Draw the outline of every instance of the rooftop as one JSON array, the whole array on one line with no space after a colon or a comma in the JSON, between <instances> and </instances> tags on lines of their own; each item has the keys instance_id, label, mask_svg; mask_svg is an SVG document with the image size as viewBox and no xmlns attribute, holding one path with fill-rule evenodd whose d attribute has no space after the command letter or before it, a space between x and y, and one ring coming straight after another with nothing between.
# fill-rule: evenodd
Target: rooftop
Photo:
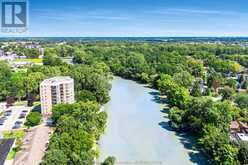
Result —
<instances>
[{"instance_id":1,"label":"rooftop","mask_svg":"<svg viewBox=\"0 0 248 165\"><path fill-rule=\"evenodd\" d=\"M248 142L248 134L240 133L237 134L237 135L241 141Z\"/></svg>"},{"instance_id":2,"label":"rooftop","mask_svg":"<svg viewBox=\"0 0 248 165\"><path fill-rule=\"evenodd\" d=\"M12 146L14 143L15 139L0 139L0 163L1 165L4 164L5 161L9 152L12 147Z\"/></svg>"},{"instance_id":3,"label":"rooftop","mask_svg":"<svg viewBox=\"0 0 248 165\"><path fill-rule=\"evenodd\" d=\"M52 84L56 85L54 84L59 84L63 82L71 82L74 80L68 76L58 76L56 77L50 78L43 81L41 84L42 85L47 84L45 85L49 84L52 85Z\"/></svg>"}]
</instances>

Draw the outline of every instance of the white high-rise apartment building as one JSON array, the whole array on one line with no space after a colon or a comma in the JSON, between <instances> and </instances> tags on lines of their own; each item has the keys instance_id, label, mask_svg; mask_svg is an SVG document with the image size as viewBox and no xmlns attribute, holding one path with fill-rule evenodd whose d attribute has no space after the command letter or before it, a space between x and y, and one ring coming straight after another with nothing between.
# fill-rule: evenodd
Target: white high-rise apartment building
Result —
<instances>
[{"instance_id":1,"label":"white high-rise apartment building","mask_svg":"<svg viewBox=\"0 0 248 165\"><path fill-rule=\"evenodd\" d=\"M40 85L40 95L41 107L41 111L44 116L48 116L52 114L52 106L57 104L66 103L70 104L74 103L74 81L72 78L68 77L64 77L60 76L62 77L55 77L48 79L44 80Z\"/></svg>"}]
</instances>

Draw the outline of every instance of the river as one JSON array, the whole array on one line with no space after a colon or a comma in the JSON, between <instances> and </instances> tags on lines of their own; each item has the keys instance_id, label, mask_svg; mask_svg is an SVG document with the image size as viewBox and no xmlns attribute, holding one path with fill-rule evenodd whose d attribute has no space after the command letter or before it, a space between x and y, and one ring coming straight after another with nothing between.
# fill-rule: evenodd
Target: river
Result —
<instances>
[{"instance_id":1,"label":"river","mask_svg":"<svg viewBox=\"0 0 248 165\"><path fill-rule=\"evenodd\" d=\"M99 142L100 152L100 161L104 160L108 156L115 156L117 160L117 164L148 164L183 165L202 164L206 164L204 160L200 154L192 149L191 141L187 137L178 135L169 128L167 114L163 110L162 104L158 101L157 97L158 91L146 87L133 81L127 80L117 77L116 76L112 83L112 89L110 93L111 99L109 103L104 106L108 114L108 125L105 133L101 138Z\"/></svg>"}]
</instances>

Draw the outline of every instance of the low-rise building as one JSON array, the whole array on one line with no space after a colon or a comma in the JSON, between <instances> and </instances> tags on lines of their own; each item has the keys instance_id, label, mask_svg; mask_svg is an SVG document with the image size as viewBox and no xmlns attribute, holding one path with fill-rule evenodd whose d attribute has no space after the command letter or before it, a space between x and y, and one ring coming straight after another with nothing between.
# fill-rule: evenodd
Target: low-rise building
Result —
<instances>
[{"instance_id":1,"label":"low-rise building","mask_svg":"<svg viewBox=\"0 0 248 165\"><path fill-rule=\"evenodd\" d=\"M230 127L230 131L231 139L237 142L241 141L244 142L248 142L248 127L245 123L238 121L233 121L232 123L231 121Z\"/></svg>"}]
</instances>

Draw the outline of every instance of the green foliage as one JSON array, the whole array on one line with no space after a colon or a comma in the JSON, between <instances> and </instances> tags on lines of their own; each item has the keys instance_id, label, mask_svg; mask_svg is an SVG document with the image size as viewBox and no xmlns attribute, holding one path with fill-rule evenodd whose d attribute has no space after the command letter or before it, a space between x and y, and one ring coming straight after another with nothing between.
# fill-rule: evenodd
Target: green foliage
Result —
<instances>
[{"instance_id":1,"label":"green foliage","mask_svg":"<svg viewBox=\"0 0 248 165\"><path fill-rule=\"evenodd\" d=\"M41 118L41 114L38 112L29 112L31 113L27 116L25 124L26 126L31 127L35 126L40 124Z\"/></svg>"},{"instance_id":2,"label":"green foliage","mask_svg":"<svg viewBox=\"0 0 248 165\"><path fill-rule=\"evenodd\" d=\"M248 164L248 144L246 143L242 143L241 142L240 147L238 155L238 158L240 162L241 165L245 164L243 165Z\"/></svg>"},{"instance_id":3,"label":"green foliage","mask_svg":"<svg viewBox=\"0 0 248 165\"><path fill-rule=\"evenodd\" d=\"M177 129L180 128L180 127L182 123L182 119L184 111L181 110L176 107L174 107L170 109L169 112L169 118L172 123L171 122L171 126L172 126Z\"/></svg>"},{"instance_id":4,"label":"green foliage","mask_svg":"<svg viewBox=\"0 0 248 165\"><path fill-rule=\"evenodd\" d=\"M166 95L168 99L168 100L172 106L176 106L183 109L184 108L187 106L191 99L190 96L188 89L185 88L178 85L173 78L169 75L161 75L161 77L158 81L158 87L161 93Z\"/></svg>"},{"instance_id":5,"label":"green foliage","mask_svg":"<svg viewBox=\"0 0 248 165\"><path fill-rule=\"evenodd\" d=\"M45 155L41 164L44 165L52 165L50 164L57 165L67 165L68 163L67 164L68 160L67 162L68 159L62 150L54 149L52 150L48 150L48 151Z\"/></svg>"},{"instance_id":6,"label":"green foliage","mask_svg":"<svg viewBox=\"0 0 248 165\"><path fill-rule=\"evenodd\" d=\"M62 62L61 58L60 58L55 55L50 55L52 54L44 56L43 60L43 64L46 65L54 66L58 66L63 64L63 60Z\"/></svg>"},{"instance_id":7,"label":"green foliage","mask_svg":"<svg viewBox=\"0 0 248 165\"><path fill-rule=\"evenodd\" d=\"M229 87L225 87L218 92L221 94L222 98L222 100L232 100L235 93L235 91L231 88Z\"/></svg>"},{"instance_id":8,"label":"green foliage","mask_svg":"<svg viewBox=\"0 0 248 165\"><path fill-rule=\"evenodd\" d=\"M230 87L231 88L235 89L237 85L237 81L234 79L227 79L226 85Z\"/></svg>"},{"instance_id":9,"label":"green foliage","mask_svg":"<svg viewBox=\"0 0 248 165\"><path fill-rule=\"evenodd\" d=\"M199 97L202 96L201 88L200 83L201 82L197 81L196 82L195 81L191 91L191 95L195 97Z\"/></svg>"},{"instance_id":10,"label":"green foliage","mask_svg":"<svg viewBox=\"0 0 248 165\"><path fill-rule=\"evenodd\" d=\"M208 87L213 87L215 90L219 87L224 83L224 79L221 73L216 72L212 70L209 74L208 81L207 79Z\"/></svg>"},{"instance_id":11,"label":"green foliage","mask_svg":"<svg viewBox=\"0 0 248 165\"><path fill-rule=\"evenodd\" d=\"M244 93L240 93L240 95L239 93L235 99L235 103L239 106L237 107L244 108L248 108L248 94Z\"/></svg>"},{"instance_id":12,"label":"green foliage","mask_svg":"<svg viewBox=\"0 0 248 165\"><path fill-rule=\"evenodd\" d=\"M222 165L222 164L233 165L238 165L237 156L238 150L235 146L231 145L229 141L228 140L229 138L227 133L223 133L222 131L214 126L210 125L206 125L203 130L203 136L200 140L200 143L212 158L214 160L215 164Z\"/></svg>"},{"instance_id":13,"label":"green foliage","mask_svg":"<svg viewBox=\"0 0 248 165\"><path fill-rule=\"evenodd\" d=\"M87 90L80 90L82 91L78 91L76 94L76 100L79 101L97 101L95 94Z\"/></svg>"},{"instance_id":14,"label":"green foliage","mask_svg":"<svg viewBox=\"0 0 248 165\"><path fill-rule=\"evenodd\" d=\"M188 72L186 71L181 71L183 72L176 73L173 77L177 84L186 88L188 88L192 85L193 79L192 75Z\"/></svg>"},{"instance_id":15,"label":"green foliage","mask_svg":"<svg viewBox=\"0 0 248 165\"><path fill-rule=\"evenodd\" d=\"M110 157L107 157L101 165L114 165L116 160L116 158L112 156L108 156Z\"/></svg>"},{"instance_id":16,"label":"green foliage","mask_svg":"<svg viewBox=\"0 0 248 165\"><path fill-rule=\"evenodd\" d=\"M52 117L56 124L56 130L51 140L49 145L48 152L43 159L43 163L49 164L50 162L55 161L59 164L93 164L93 159L97 156L97 152L93 150L95 142L103 132L106 125L107 117L106 112L99 112L99 105L94 102L79 102L72 105L66 104L56 105L53 109L53 115ZM57 154L55 151L60 151L62 159L58 160L55 158Z\"/></svg>"},{"instance_id":17,"label":"green foliage","mask_svg":"<svg viewBox=\"0 0 248 165\"><path fill-rule=\"evenodd\" d=\"M9 83L11 76L11 70L9 66L6 62L0 61L0 100L4 100L9 94L10 93L8 89L9 89Z\"/></svg>"}]
</instances>

